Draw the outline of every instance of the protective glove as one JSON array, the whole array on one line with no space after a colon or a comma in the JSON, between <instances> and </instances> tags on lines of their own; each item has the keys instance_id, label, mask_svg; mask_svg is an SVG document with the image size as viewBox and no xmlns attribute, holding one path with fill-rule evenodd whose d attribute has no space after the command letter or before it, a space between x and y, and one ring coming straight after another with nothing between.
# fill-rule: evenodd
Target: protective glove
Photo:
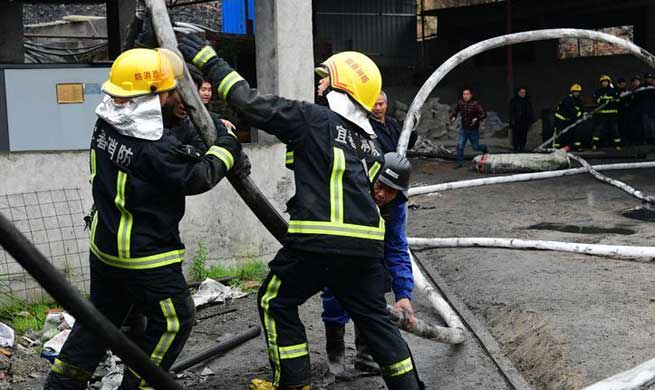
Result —
<instances>
[{"instance_id":1,"label":"protective glove","mask_svg":"<svg viewBox=\"0 0 655 390\"><path fill-rule=\"evenodd\" d=\"M141 20L143 20L141 31L137 37L135 41L135 47L140 48L147 48L151 49L155 48L159 46L152 21L151 15L149 9L145 9L145 17Z\"/></svg>"},{"instance_id":2,"label":"protective glove","mask_svg":"<svg viewBox=\"0 0 655 390\"><path fill-rule=\"evenodd\" d=\"M234 172L235 176L242 180L247 178L250 175L252 166L248 156L242 149L239 156L236 159L235 164L232 170Z\"/></svg>"},{"instance_id":3,"label":"protective glove","mask_svg":"<svg viewBox=\"0 0 655 390\"><path fill-rule=\"evenodd\" d=\"M209 45L207 41L200 38L194 35L188 35L180 40L178 47L187 62L191 62L200 69L216 84L218 84L233 71L230 65L221 58L218 57L214 49Z\"/></svg>"},{"instance_id":4,"label":"protective glove","mask_svg":"<svg viewBox=\"0 0 655 390\"><path fill-rule=\"evenodd\" d=\"M226 134L224 135L220 135L215 139L214 145L225 149L230 152L231 155L235 161L233 162L237 163L240 158L242 147L241 145L235 136L231 134ZM234 166L231 166L230 169L234 168Z\"/></svg>"}]
</instances>

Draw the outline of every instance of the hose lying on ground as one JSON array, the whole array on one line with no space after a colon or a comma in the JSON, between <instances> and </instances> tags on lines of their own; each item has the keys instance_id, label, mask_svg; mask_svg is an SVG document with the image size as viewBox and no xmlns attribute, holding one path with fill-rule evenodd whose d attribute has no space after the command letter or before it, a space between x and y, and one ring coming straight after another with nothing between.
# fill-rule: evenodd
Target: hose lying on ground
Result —
<instances>
[{"instance_id":1,"label":"hose lying on ground","mask_svg":"<svg viewBox=\"0 0 655 390\"><path fill-rule=\"evenodd\" d=\"M567 176L580 174L589 172L586 167L574 168L563 170L519 174L513 175L458 181L410 188L409 192L409 196L415 196L422 195L449 190L467 188L488 185L515 182L521 182ZM655 168L655 160L648 162L624 163L595 165L591 167L596 171L611 170L640 169L651 168Z\"/></svg>"},{"instance_id":2,"label":"hose lying on ground","mask_svg":"<svg viewBox=\"0 0 655 390\"><path fill-rule=\"evenodd\" d=\"M610 178L601 174L592 166L585 160L580 157L575 155L571 153L566 154L572 159L580 163L584 168L587 171L600 181L607 183L620 189L634 197L644 202L651 204L655 203L655 196L647 194L628 185L618 180Z\"/></svg>"},{"instance_id":3,"label":"hose lying on ground","mask_svg":"<svg viewBox=\"0 0 655 390\"><path fill-rule=\"evenodd\" d=\"M476 237L456 238L408 238L409 245L415 248L451 248L474 247L500 248L513 249L530 249L556 251L632 259L649 262L655 258L655 247L637 246L607 245L597 244L575 243L555 241L531 240L504 238Z\"/></svg>"}]
</instances>

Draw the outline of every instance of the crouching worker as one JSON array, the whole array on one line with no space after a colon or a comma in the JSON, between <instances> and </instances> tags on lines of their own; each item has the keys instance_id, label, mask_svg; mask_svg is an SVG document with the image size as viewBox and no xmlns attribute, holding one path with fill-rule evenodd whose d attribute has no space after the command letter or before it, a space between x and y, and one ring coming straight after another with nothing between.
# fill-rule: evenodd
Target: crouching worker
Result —
<instances>
[{"instance_id":1,"label":"crouching worker","mask_svg":"<svg viewBox=\"0 0 655 390\"><path fill-rule=\"evenodd\" d=\"M395 307L405 312L410 326L414 324L416 320L411 302L413 287L413 279L411 261L409 256L407 239L405 230L407 211L406 205L411 171L411 164L406 158L394 152L385 154L385 163L374 186L374 198L386 223L386 227L384 243L384 259L393 279L391 285L396 301ZM345 364L345 325L350 321L350 316L329 289L325 289L322 297L324 310L322 316L325 325L326 347L330 371L338 379L350 380L351 375ZM356 355L354 361L354 369L362 371L379 373L380 369L371 356L366 341L359 329L355 326L355 335Z\"/></svg>"},{"instance_id":2,"label":"crouching worker","mask_svg":"<svg viewBox=\"0 0 655 390\"><path fill-rule=\"evenodd\" d=\"M236 109L239 114L252 125L276 136L293 150L295 195L288 203L290 218L287 237L283 247L269 264L270 270L258 295L260 316L265 332L268 353L273 372L273 381L254 379L249 387L256 390L311 389L311 377L309 350L305 330L298 314L298 306L327 286L351 316L366 339L372 356L382 369L387 388L394 390L417 390L420 386L408 346L388 316L384 294L387 274L383 261L384 222L373 199L371 188L377 179L384 158L373 132L368 117L381 89L381 75L375 63L361 53L351 52L338 53L326 60L318 70L329 90L326 95L329 107L286 99L271 94L261 95L255 90L202 40L191 35L181 40L180 49L186 59L198 66L211 78L220 98Z\"/></svg>"},{"instance_id":3,"label":"crouching worker","mask_svg":"<svg viewBox=\"0 0 655 390\"><path fill-rule=\"evenodd\" d=\"M90 179L95 207L90 230L90 300L115 326L120 326L130 310L135 310L147 317L147 326L143 338L135 341L154 363L168 370L182 349L190 333L195 313L194 305L182 273L184 246L180 239L178 224L185 213L185 196L202 193L211 189L229 172L242 148L235 137L228 134L219 136L205 154L200 155L194 148L181 144L175 136L163 126L162 107L169 93L175 89L183 64L175 54L163 49L134 49L125 52L115 60L103 89L106 96L96 110L98 117L91 141L90 158ZM108 347L93 331L77 321L44 385L46 390L83 390ZM136 372L126 368L120 390L149 389Z\"/></svg>"}]
</instances>

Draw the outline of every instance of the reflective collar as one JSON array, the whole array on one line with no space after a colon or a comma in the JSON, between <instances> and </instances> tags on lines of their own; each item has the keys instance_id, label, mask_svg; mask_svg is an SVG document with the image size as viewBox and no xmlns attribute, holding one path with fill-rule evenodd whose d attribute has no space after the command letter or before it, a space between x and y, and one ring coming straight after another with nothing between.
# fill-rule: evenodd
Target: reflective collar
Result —
<instances>
[{"instance_id":1,"label":"reflective collar","mask_svg":"<svg viewBox=\"0 0 655 390\"><path fill-rule=\"evenodd\" d=\"M330 109L362 129L373 138L377 138L369 121L369 116L367 112L358 106L349 98L347 94L333 90L327 93L326 97L328 101Z\"/></svg>"},{"instance_id":2,"label":"reflective collar","mask_svg":"<svg viewBox=\"0 0 655 390\"><path fill-rule=\"evenodd\" d=\"M158 94L152 94L139 97L131 98L124 104L116 104L114 100L110 96L106 95L96 109L96 114L102 119L106 121L114 127L118 133L127 136L152 141L159 140L163 134L163 119L162 110Z\"/></svg>"}]
</instances>

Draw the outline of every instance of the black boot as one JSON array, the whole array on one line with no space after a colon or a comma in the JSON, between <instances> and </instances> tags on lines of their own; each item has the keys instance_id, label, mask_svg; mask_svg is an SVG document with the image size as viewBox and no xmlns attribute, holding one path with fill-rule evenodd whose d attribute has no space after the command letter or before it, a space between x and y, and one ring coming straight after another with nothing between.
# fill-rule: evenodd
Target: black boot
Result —
<instances>
[{"instance_id":1,"label":"black boot","mask_svg":"<svg viewBox=\"0 0 655 390\"><path fill-rule=\"evenodd\" d=\"M330 325L325 323L326 349L328 359L329 371L339 380L347 380L351 379L346 369L345 362L345 343L344 339L345 333L345 326L338 326Z\"/></svg>"},{"instance_id":2,"label":"black boot","mask_svg":"<svg viewBox=\"0 0 655 390\"><path fill-rule=\"evenodd\" d=\"M364 337L358 329L359 328L355 327L355 333L356 355L354 359L354 368L359 371L370 373L380 374L381 371L377 363L375 362L370 354Z\"/></svg>"}]
</instances>

